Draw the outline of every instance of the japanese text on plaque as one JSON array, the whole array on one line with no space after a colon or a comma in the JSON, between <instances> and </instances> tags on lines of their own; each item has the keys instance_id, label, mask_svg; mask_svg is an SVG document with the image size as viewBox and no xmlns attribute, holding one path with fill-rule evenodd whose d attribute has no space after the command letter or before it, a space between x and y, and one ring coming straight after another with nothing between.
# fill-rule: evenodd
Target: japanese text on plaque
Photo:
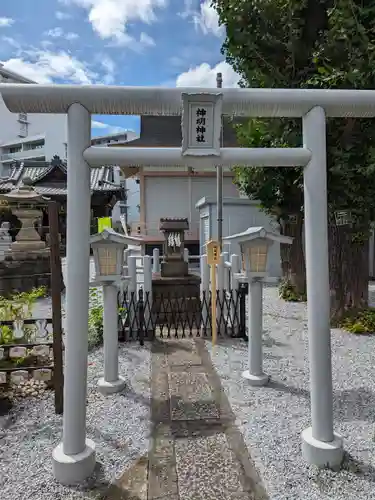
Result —
<instances>
[{"instance_id":1,"label":"japanese text on plaque","mask_svg":"<svg viewBox=\"0 0 375 500\"><path fill-rule=\"evenodd\" d=\"M197 108L196 113L196 141L199 143L205 143L206 141L205 135L206 131L206 117L207 113L206 109L202 108Z\"/></svg>"}]
</instances>

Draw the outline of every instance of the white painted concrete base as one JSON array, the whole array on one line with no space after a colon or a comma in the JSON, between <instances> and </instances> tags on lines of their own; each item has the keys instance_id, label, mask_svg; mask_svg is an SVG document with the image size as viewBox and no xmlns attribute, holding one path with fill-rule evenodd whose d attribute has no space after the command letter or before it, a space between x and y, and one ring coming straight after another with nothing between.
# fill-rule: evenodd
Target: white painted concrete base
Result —
<instances>
[{"instance_id":1,"label":"white painted concrete base","mask_svg":"<svg viewBox=\"0 0 375 500\"><path fill-rule=\"evenodd\" d=\"M73 455L68 455L63 452L63 444L61 443L53 450L52 457L53 474L57 481L64 485L72 485L80 483L90 476L93 472L96 464L95 451L95 443L91 440L87 438L85 450L81 453Z\"/></svg>"},{"instance_id":2,"label":"white painted concrete base","mask_svg":"<svg viewBox=\"0 0 375 500\"><path fill-rule=\"evenodd\" d=\"M249 372L249 370L247 370L242 373L242 377L248 380L249 384L253 386L262 386L267 385L270 379L269 375L264 374L260 375L254 375Z\"/></svg>"},{"instance_id":3,"label":"white painted concrete base","mask_svg":"<svg viewBox=\"0 0 375 500\"><path fill-rule=\"evenodd\" d=\"M310 427L302 431L302 454L304 459L310 464L320 467L326 467L335 468L341 465L344 451L343 448L343 441L341 436L334 434L334 440L331 442L322 442L312 437L312 428Z\"/></svg>"},{"instance_id":4,"label":"white painted concrete base","mask_svg":"<svg viewBox=\"0 0 375 500\"><path fill-rule=\"evenodd\" d=\"M97 386L100 393L104 395L108 395L120 392L124 389L126 384L125 379L120 376L119 379L113 382L107 382L104 378L100 378L98 381Z\"/></svg>"}]
</instances>

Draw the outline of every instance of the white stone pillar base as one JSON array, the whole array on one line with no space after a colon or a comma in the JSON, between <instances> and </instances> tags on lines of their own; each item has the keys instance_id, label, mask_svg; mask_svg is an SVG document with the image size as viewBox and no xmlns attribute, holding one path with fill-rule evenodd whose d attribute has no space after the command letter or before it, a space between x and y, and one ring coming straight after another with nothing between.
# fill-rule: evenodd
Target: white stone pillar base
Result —
<instances>
[{"instance_id":1,"label":"white stone pillar base","mask_svg":"<svg viewBox=\"0 0 375 500\"><path fill-rule=\"evenodd\" d=\"M321 468L325 467L336 468L340 466L342 462L344 453L343 446L343 441L341 436L335 433L333 441L329 442L325 442L315 439L312 435L312 427L309 427L302 432L302 454L304 459L310 464Z\"/></svg>"},{"instance_id":2,"label":"white stone pillar base","mask_svg":"<svg viewBox=\"0 0 375 500\"><path fill-rule=\"evenodd\" d=\"M57 481L64 485L72 485L80 483L90 476L93 472L96 464L95 449L95 444L91 439L86 439L86 445L84 451L78 454L72 455L68 455L63 452L63 444L61 443L53 450L52 457L53 474Z\"/></svg>"},{"instance_id":3,"label":"white stone pillar base","mask_svg":"<svg viewBox=\"0 0 375 500\"><path fill-rule=\"evenodd\" d=\"M118 380L109 382L104 379L104 377L100 378L98 381L97 386L100 393L104 395L108 395L120 392L125 388L126 384L125 379L120 376L119 376Z\"/></svg>"},{"instance_id":4,"label":"white stone pillar base","mask_svg":"<svg viewBox=\"0 0 375 500\"><path fill-rule=\"evenodd\" d=\"M257 375L251 374L249 370L244 370L246 371L242 372L242 377L247 380L248 380L249 384L249 385L256 386L263 386L267 385L270 379L271 378L267 375L263 373L259 375Z\"/></svg>"}]
</instances>

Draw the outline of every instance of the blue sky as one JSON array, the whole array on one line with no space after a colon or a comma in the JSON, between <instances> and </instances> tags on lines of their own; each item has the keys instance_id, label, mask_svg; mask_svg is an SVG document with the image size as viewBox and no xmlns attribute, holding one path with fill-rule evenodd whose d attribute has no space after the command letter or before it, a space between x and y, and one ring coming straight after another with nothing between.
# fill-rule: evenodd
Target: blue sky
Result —
<instances>
[{"instance_id":1,"label":"blue sky","mask_svg":"<svg viewBox=\"0 0 375 500\"><path fill-rule=\"evenodd\" d=\"M218 26L217 14L210 6L210 0L11 0L0 4L0 60L5 67L40 83L71 83L80 84L99 83L120 85L179 86L215 86L217 71L223 72L223 86L230 87L238 85L238 77L221 55L220 50L224 36L223 29ZM139 129L139 119L134 117L100 116L93 118L93 135L104 135L124 128Z\"/></svg>"}]
</instances>

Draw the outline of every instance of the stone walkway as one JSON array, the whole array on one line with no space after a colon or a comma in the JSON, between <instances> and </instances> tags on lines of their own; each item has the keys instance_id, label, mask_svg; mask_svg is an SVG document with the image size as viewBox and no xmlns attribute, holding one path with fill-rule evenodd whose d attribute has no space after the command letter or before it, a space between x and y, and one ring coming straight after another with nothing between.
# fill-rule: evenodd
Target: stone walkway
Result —
<instances>
[{"instance_id":1,"label":"stone walkway","mask_svg":"<svg viewBox=\"0 0 375 500\"><path fill-rule=\"evenodd\" d=\"M235 424L235 419L203 341L197 340L156 340L153 345L151 384L152 397L151 406L152 432L151 448L148 457L144 457L121 477L117 484L112 486L106 500L266 500L267 496L253 466L240 432Z\"/></svg>"}]
</instances>

